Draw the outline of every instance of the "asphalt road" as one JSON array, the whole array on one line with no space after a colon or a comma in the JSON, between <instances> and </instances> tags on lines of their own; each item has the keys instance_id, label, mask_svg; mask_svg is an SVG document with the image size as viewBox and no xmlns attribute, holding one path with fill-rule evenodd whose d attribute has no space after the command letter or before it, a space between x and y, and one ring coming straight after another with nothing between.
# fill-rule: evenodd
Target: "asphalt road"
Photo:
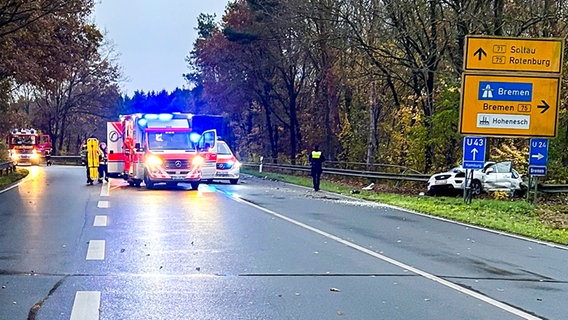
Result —
<instances>
[{"instance_id":1,"label":"asphalt road","mask_svg":"<svg viewBox=\"0 0 568 320\"><path fill-rule=\"evenodd\" d=\"M568 307L564 302L568 296L568 248L539 243L428 217L390 207L252 177L245 177L236 185L221 183L200 186L199 191L191 191L188 186L154 190L130 187L119 179L112 179L110 184L85 185L84 169L79 167L54 166L50 167L30 167L31 175L22 184L0 194L0 320L41 319L415 319L567 319Z\"/></svg>"}]
</instances>

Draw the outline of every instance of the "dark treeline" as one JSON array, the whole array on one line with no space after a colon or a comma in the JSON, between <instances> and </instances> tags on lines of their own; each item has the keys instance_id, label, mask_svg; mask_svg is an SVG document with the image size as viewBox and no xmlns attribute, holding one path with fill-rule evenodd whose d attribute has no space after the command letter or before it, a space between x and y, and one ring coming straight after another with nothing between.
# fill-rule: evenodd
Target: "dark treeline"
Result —
<instances>
[{"instance_id":1,"label":"dark treeline","mask_svg":"<svg viewBox=\"0 0 568 320\"><path fill-rule=\"evenodd\" d=\"M426 0L237 0L230 2L220 20L213 15L201 14L197 22L198 37L187 57L189 71L185 76L191 90L179 89L169 92L136 92L131 96L121 95L118 85L121 75L112 49L89 19L93 6L93 0L33 1L11 0L0 8L0 132L6 132L13 127L33 126L52 135L57 153L75 153L81 139L92 133L104 134L106 121L117 119L120 113L177 111L228 116L235 138L234 145L244 160L256 160L259 156L302 164L313 144L319 144L329 160L403 165L423 172L433 172L459 164L462 157L462 138L458 133L464 40L468 34L535 38L548 37L563 38L567 31L568 1ZM549 152L549 176L560 182L568 178L566 98L561 94L558 137L552 140ZM529 139L490 138L489 160L513 159L519 172L526 172Z\"/></svg>"},{"instance_id":2,"label":"dark treeline","mask_svg":"<svg viewBox=\"0 0 568 320\"><path fill-rule=\"evenodd\" d=\"M56 154L68 152L70 147L79 144L83 132L93 131L104 124L104 118L110 114L109 106L115 105L119 95L118 82L120 74L112 48L106 43L102 34L91 21L91 15L94 5L94 0L0 0L0 131L3 137L11 128L34 127L51 136L54 151Z\"/></svg>"},{"instance_id":3,"label":"dark treeline","mask_svg":"<svg viewBox=\"0 0 568 320\"><path fill-rule=\"evenodd\" d=\"M424 172L446 169L462 161L462 138L458 133L462 65L465 36L469 34L518 37L564 37L567 30L568 1L424 0L392 0L386 1L364 0L236 0L228 6L220 22L212 15L202 14L198 20L199 38L187 60L192 71L186 76L192 84L202 89L202 99L232 115L242 154L254 158L260 156L294 162L305 162L307 151L315 144L321 145L328 159L344 161L403 165ZM519 172L526 172L528 153L528 139L491 138L488 160L513 159ZM568 157L565 151L567 143L564 96L561 105L558 138L552 141L549 164L550 176L567 178Z\"/></svg>"}]
</instances>

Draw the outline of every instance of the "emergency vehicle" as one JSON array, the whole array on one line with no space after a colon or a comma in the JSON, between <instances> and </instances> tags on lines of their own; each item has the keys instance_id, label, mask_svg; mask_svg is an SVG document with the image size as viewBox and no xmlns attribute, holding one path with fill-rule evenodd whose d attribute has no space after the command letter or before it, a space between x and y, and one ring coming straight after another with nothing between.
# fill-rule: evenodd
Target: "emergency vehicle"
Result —
<instances>
[{"instance_id":1,"label":"emergency vehicle","mask_svg":"<svg viewBox=\"0 0 568 320\"><path fill-rule=\"evenodd\" d=\"M10 158L19 165L22 164L38 165L42 159L51 154L51 143L49 135L41 134L36 129L13 129L7 137L6 141L8 145Z\"/></svg>"},{"instance_id":2,"label":"emergency vehicle","mask_svg":"<svg viewBox=\"0 0 568 320\"><path fill-rule=\"evenodd\" d=\"M211 179L215 176L217 154L216 143L217 137L216 130L206 130L200 134L192 130L191 122L193 115L185 113L164 113L158 114L144 113L121 116L121 121L107 123L108 176L120 176L127 181L129 185L139 187L143 181L147 188L152 189L156 184L161 183L172 186L182 183L189 183L192 189L196 190L201 181Z\"/></svg>"}]
</instances>

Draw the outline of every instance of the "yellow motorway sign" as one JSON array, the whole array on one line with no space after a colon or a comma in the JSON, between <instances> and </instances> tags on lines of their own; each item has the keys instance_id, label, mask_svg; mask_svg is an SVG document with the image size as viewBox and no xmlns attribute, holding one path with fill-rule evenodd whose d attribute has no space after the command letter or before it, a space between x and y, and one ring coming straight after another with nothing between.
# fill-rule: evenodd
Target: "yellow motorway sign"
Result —
<instances>
[{"instance_id":1,"label":"yellow motorway sign","mask_svg":"<svg viewBox=\"0 0 568 320\"><path fill-rule=\"evenodd\" d=\"M466 135L497 136L550 137L555 137L557 133L559 93L560 78L556 77L542 77L507 75L498 76L494 75L472 74L462 74L462 92L460 116L460 133Z\"/></svg>"},{"instance_id":2,"label":"yellow motorway sign","mask_svg":"<svg viewBox=\"0 0 568 320\"><path fill-rule=\"evenodd\" d=\"M564 39L548 38L536 38L538 39L524 38L491 37L475 36L467 36L464 63L464 71L501 71L524 72L555 73L561 73L562 59L564 43Z\"/></svg>"}]
</instances>

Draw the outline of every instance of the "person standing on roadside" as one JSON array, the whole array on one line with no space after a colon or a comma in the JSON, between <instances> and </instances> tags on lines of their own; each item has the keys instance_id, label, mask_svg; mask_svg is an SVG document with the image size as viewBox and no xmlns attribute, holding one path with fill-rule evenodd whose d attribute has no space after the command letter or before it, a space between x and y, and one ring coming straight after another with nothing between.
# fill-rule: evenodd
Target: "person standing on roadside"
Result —
<instances>
[{"instance_id":1,"label":"person standing on roadside","mask_svg":"<svg viewBox=\"0 0 568 320\"><path fill-rule=\"evenodd\" d=\"M322 171L323 171L322 166L325 161L325 157L319 147L319 145L315 145L313 151L309 155L309 160L311 168L311 173L313 184L314 191L319 191L320 187L320 179Z\"/></svg>"},{"instance_id":2,"label":"person standing on roadside","mask_svg":"<svg viewBox=\"0 0 568 320\"><path fill-rule=\"evenodd\" d=\"M105 142L100 142L99 147L99 161L98 174L99 172L98 182L101 183L103 178L108 182L109 181L108 176L108 169L107 160L108 162L107 146Z\"/></svg>"}]
</instances>

